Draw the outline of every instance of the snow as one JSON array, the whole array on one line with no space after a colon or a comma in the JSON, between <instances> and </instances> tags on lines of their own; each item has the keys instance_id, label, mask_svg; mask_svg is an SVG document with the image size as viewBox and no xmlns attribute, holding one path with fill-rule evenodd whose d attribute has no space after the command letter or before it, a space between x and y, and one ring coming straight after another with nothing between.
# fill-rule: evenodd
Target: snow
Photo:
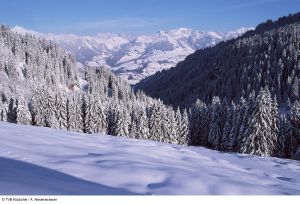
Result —
<instances>
[{"instance_id":1,"label":"snow","mask_svg":"<svg viewBox=\"0 0 300 204\"><path fill-rule=\"evenodd\" d=\"M23 80L24 80L24 75L22 70L24 69L25 63L23 62L18 62L16 68L16 70L20 79Z\"/></svg>"},{"instance_id":2,"label":"snow","mask_svg":"<svg viewBox=\"0 0 300 204\"><path fill-rule=\"evenodd\" d=\"M25 34L29 34L41 37L45 37L45 35L41 33L35 31L29 30L23 27L17 25L15 26L11 29L15 32L25 35Z\"/></svg>"},{"instance_id":3,"label":"snow","mask_svg":"<svg viewBox=\"0 0 300 204\"><path fill-rule=\"evenodd\" d=\"M233 153L223 153L199 147L185 147L149 141L137 140L103 135L76 133L46 128L11 124L1 122L0 127L0 194L142 194L170 195L219 194L300 194L300 162L275 158L266 158Z\"/></svg>"},{"instance_id":4,"label":"snow","mask_svg":"<svg viewBox=\"0 0 300 204\"><path fill-rule=\"evenodd\" d=\"M15 26L12 30L22 34L28 33L51 40L55 42L65 49L71 52L80 63L95 67L103 66L112 69L116 74L130 83L134 84L147 77L159 71L171 68L184 59L190 54L199 49L214 45L223 40L232 39L253 28L247 28L243 27L237 30L226 32L206 32L182 28L164 31L160 31L155 34L149 35L135 35L125 34L99 33L94 36L79 36L71 34L43 34L28 30L19 26Z\"/></svg>"}]
</instances>

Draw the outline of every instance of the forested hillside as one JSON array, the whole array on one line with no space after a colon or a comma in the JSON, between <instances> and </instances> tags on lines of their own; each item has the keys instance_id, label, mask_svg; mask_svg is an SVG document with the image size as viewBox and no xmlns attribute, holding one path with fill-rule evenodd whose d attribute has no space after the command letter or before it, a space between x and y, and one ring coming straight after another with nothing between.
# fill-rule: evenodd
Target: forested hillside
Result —
<instances>
[{"instance_id":1,"label":"forested hillside","mask_svg":"<svg viewBox=\"0 0 300 204\"><path fill-rule=\"evenodd\" d=\"M238 102L241 97L248 98L253 91L257 92L262 88L266 87L270 90L272 97L276 97L279 104L288 102L289 101L294 102L299 99L300 57L300 13L281 18L274 22L270 20L265 23L258 25L255 31L249 31L237 39L221 43L214 47L199 50L182 61L176 67L169 70L158 73L142 81L137 87L153 97L159 98L166 103L175 106L188 107L198 99L206 102L211 103L213 97L218 96L222 99Z\"/></svg>"},{"instance_id":2,"label":"forested hillside","mask_svg":"<svg viewBox=\"0 0 300 204\"><path fill-rule=\"evenodd\" d=\"M134 93L129 85L104 68L94 68L88 67L81 72L77 69L75 60L55 44L29 35L22 35L12 32L8 26L1 26L0 31L0 100L0 121L2 121L55 128L88 133L104 133L119 136L125 136L133 138L140 138L173 143L188 144L188 117L186 111L180 112L166 106L158 100L154 100L140 92Z\"/></svg>"},{"instance_id":3,"label":"forested hillside","mask_svg":"<svg viewBox=\"0 0 300 204\"><path fill-rule=\"evenodd\" d=\"M18 35L5 26L1 26L0 39L1 46L0 69L0 97L0 121L55 128L86 133L99 133L185 145L203 146L220 151L245 153L263 156L272 156L285 158L300 159L300 110L298 81L300 76L299 57L300 24L296 22L278 26L279 22L272 22L272 29L265 31L257 30L246 34L238 39L219 44L215 47L199 50L174 68L155 75L144 81L138 86L151 95L160 98L171 106L164 105L162 101L147 96L141 91L134 92L128 84L117 77L107 69L87 67L80 71L77 67L74 59L51 42L45 41L29 35ZM264 30L267 23L257 26Z\"/></svg>"},{"instance_id":4,"label":"forested hillside","mask_svg":"<svg viewBox=\"0 0 300 204\"><path fill-rule=\"evenodd\" d=\"M199 50L178 64L175 68L155 74L139 83L137 87L153 97L159 98L174 107L190 107L190 130L191 144L205 146L218 150L239 152L267 156L273 156L300 159L300 146L299 123L300 119L299 92L300 64L300 13L288 16L280 18L274 22L270 20L257 26L255 30L246 33L237 39L221 43L214 47Z\"/></svg>"}]
</instances>

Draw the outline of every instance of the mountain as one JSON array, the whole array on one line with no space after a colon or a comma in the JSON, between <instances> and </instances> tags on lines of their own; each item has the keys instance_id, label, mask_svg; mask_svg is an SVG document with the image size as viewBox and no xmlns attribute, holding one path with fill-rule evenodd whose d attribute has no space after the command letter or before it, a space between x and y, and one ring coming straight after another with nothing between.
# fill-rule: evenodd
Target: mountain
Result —
<instances>
[{"instance_id":1,"label":"mountain","mask_svg":"<svg viewBox=\"0 0 300 204\"><path fill-rule=\"evenodd\" d=\"M181 61L188 55L199 49L206 47L213 46L222 41L238 37L245 32L254 28L241 28L237 30L228 32L205 32L182 28L165 31L160 31L153 35L133 35L123 34L101 33L94 36L61 35L37 33L18 26L15 26L12 30L19 33L28 33L51 40L67 50L75 57L78 62L94 67L104 66L113 70L116 74L130 83L134 84L158 71L171 68Z\"/></svg>"},{"instance_id":2,"label":"mountain","mask_svg":"<svg viewBox=\"0 0 300 204\"><path fill-rule=\"evenodd\" d=\"M298 101L298 76L300 72L297 65L299 53L299 25L292 17L283 21L262 24L254 31L249 31L237 39L220 43L213 47L202 49L191 55L172 69L163 71L144 81L143 85L152 84L148 88L161 91L163 100L172 99L168 101L173 107L165 105L161 100L149 97L140 91L134 92L131 86L105 68L79 67L73 57L51 41L28 34L23 35L12 31L6 26L0 26L0 121L46 127L85 133L97 133L139 139L146 139L173 144L203 146L219 151L244 153L253 155L300 159L299 131L300 105ZM290 100L293 104L287 103L287 112L278 108L278 103L284 102ZM198 98L204 101L197 100L192 107L188 106ZM177 104L183 109L175 108Z\"/></svg>"},{"instance_id":3,"label":"mountain","mask_svg":"<svg viewBox=\"0 0 300 204\"><path fill-rule=\"evenodd\" d=\"M40 127L36 127L0 122L0 195L128 195L132 194L137 195L237 195L300 195L300 173L299 168L300 162L286 159L270 158L265 158L236 153L226 154L200 147L187 147L143 140L128 139L98 134L88 135L81 133L70 132Z\"/></svg>"},{"instance_id":4,"label":"mountain","mask_svg":"<svg viewBox=\"0 0 300 204\"><path fill-rule=\"evenodd\" d=\"M113 74L110 70L103 68L93 68L81 69L71 55L51 41L28 34L24 35L14 32L7 26L2 25L0 31L0 121L46 127L88 133L106 133L111 135L147 139L178 144L187 145L188 141L188 119L187 112L177 112L170 107L164 105L161 101L148 97L142 92L135 93L129 84ZM176 133L174 129L182 129Z\"/></svg>"},{"instance_id":5,"label":"mountain","mask_svg":"<svg viewBox=\"0 0 300 204\"><path fill-rule=\"evenodd\" d=\"M263 88L267 87L271 93L272 97L276 99L280 104L299 100L300 58L299 52L300 30L300 13L281 18L276 21L269 20L257 26L255 30L247 32L236 39L221 43L215 46L199 50L189 56L183 61L177 64L175 68L163 71L149 77L137 84L137 88L142 90L151 96L161 99L166 103L175 106L188 107L198 99L210 103L213 97L217 96L228 101L239 102L242 97L248 99L251 93L257 94Z\"/></svg>"}]
</instances>

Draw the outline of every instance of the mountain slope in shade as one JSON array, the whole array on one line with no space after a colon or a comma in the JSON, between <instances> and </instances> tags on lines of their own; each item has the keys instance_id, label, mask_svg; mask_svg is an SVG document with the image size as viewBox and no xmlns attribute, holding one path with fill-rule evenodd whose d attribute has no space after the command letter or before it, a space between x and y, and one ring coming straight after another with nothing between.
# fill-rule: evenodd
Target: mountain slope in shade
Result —
<instances>
[{"instance_id":1,"label":"mountain slope in shade","mask_svg":"<svg viewBox=\"0 0 300 204\"><path fill-rule=\"evenodd\" d=\"M205 32L182 28L165 31L160 31L153 35L135 35L123 34L101 33L94 36L80 36L69 34L61 34L61 35L37 33L18 26L13 28L13 30L20 33L28 33L42 37L53 41L72 53L78 61L83 64L87 64L93 67L100 66L104 66L110 68L119 76L133 84L159 71L173 67L180 61L184 60L186 56L202 48L215 45L219 42L237 37L252 28L241 28L237 30L228 32Z\"/></svg>"},{"instance_id":2,"label":"mountain slope in shade","mask_svg":"<svg viewBox=\"0 0 300 204\"><path fill-rule=\"evenodd\" d=\"M199 147L186 147L150 141L129 139L104 135L89 134L89 135L46 128L20 125L0 122L0 194L49 194L145 194L168 195L233 194L237 195L242 194L293 194L300 195L300 161L260 157L231 153L223 153Z\"/></svg>"},{"instance_id":3,"label":"mountain slope in shade","mask_svg":"<svg viewBox=\"0 0 300 204\"><path fill-rule=\"evenodd\" d=\"M165 103L175 106L188 107L198 99L210 104L214 96L218 96L222 99L229 101L239 102L242 97L247 99L254 92L257 94L261 89L266 87L270 90L272 97L276 97L279 104L284 104L289 101L293 103L300 98L300 87L299 83L300 75L299 69L300 65L299 55L300 23L300 12L296 14L282 17L275 21L269 20L258 25L255 30L249 31L244 34L240 37L217 45L213 47L198 50L194 53L186 57L185 60L177 64L175 68L159 72L138 83L136 87L152 97L161 99Z\"/></svg>"}]
</instances>

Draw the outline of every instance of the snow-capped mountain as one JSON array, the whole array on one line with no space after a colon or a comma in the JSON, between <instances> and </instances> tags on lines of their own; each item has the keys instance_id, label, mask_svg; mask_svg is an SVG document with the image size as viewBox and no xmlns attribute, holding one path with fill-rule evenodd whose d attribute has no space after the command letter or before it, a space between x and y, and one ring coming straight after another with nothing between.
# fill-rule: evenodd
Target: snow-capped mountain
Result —
<instances>
[{"instance_id":1,"label":"snow-capped mountain","mask_svg":"<svg viewBox=\"0 0 300 204\"><path fill-rule=\"evenodd\" d=\"M13 30L20 33L28 33L51 40L72 53L79 62L93 67L100 66L111 68L117 75L133 84L155 73L164 69L168 69L174 66L188 55L199 49L217 44L218 42L234 38L253 28L241 28L237 30L228 32L205 32L182 28L165 31L160 31L153 35L133 35L123 34L101 33L94 36L80 36L69 34L44 34L28 30L17 25Z\"/></svg>"}]
</instances>

